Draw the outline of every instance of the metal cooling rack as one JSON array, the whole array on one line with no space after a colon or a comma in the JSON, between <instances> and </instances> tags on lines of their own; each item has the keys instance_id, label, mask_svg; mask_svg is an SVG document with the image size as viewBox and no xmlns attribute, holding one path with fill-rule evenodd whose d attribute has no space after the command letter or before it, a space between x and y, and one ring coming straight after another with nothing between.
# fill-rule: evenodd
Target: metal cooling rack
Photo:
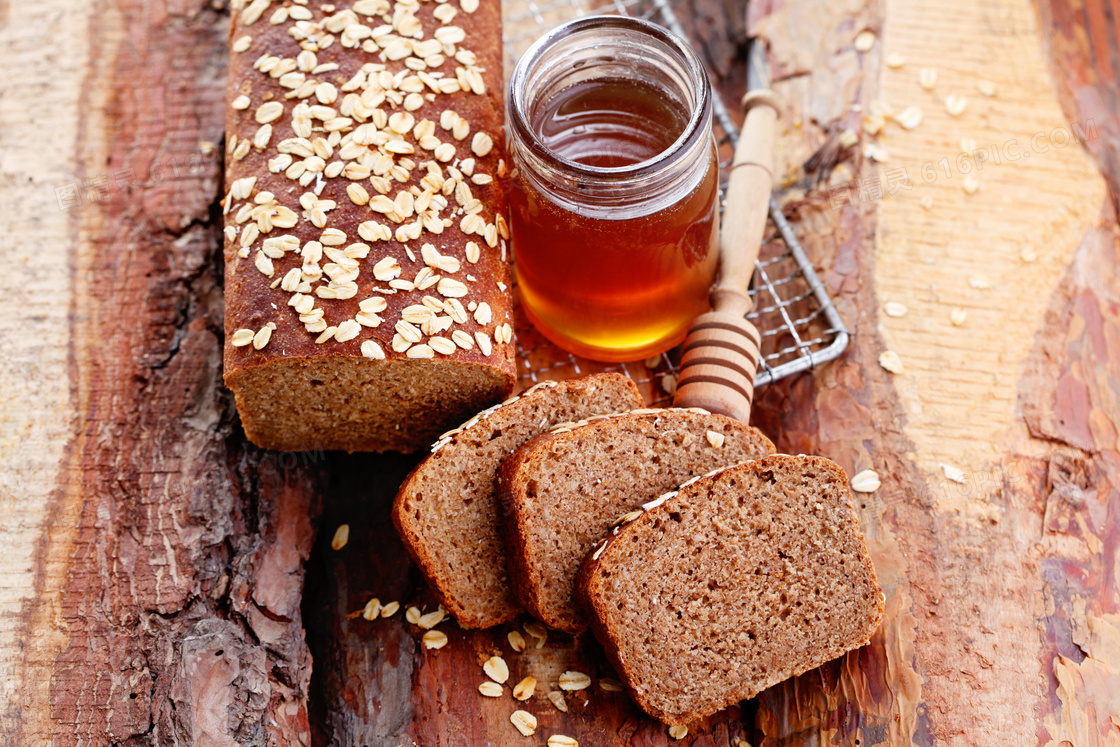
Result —
<instances>
[{"instance_id":1,"label":"metal cooling rack","mask_svg":"<svg viewBox=\"0 0 1120 747\"><path fill-rule=\"evenodd\" d=\"M747 316L761 333L762 347L755 388L837 358L846 349L850 336L832 301L775 200L770 199L770 232L764 239L750 291L755 307ZM599 14L631 15L656 22L684 38L689 38L666 0L504 0L503 8L507 79L514 62L540 35L559 24L576 17ZM570 355L542 337L522 314L518 314L516 337L519 385L525 387L541 378L558 378L605 371L622 371L641 385L651 385L655 405L671 400L679 367L679 348L657 357L629 364L602 364ZM713 109L722 170L725 181L739 133L720 97L715 95Z\"/></svg>"}]
</instances>

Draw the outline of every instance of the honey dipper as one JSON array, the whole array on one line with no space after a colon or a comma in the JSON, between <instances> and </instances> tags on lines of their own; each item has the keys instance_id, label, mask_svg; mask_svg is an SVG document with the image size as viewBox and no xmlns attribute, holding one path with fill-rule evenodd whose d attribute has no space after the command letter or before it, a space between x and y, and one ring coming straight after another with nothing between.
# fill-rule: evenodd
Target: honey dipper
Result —
<instances>
[{"instance_id":1,"label":"honey dipper","mask_svg":"<svg viewBox=\"0 0 1120 747\"><path fill-rule=\"evenodd\" d=\"M749 423L760 348L760 332L744 317L753 307L747 290L759 252L767 218L772 185L773 149L777 116L777 98L767 87L753 87L741 100L746 117L734 155L727 188L719 240L720 254L720 276L711 294L712 310L696 319L685 341L674 406L698 407ZM752 60L751 74L763 68ZM761 46L756 42L752 47L752 58Z\"/></svg>"}]
</instances>

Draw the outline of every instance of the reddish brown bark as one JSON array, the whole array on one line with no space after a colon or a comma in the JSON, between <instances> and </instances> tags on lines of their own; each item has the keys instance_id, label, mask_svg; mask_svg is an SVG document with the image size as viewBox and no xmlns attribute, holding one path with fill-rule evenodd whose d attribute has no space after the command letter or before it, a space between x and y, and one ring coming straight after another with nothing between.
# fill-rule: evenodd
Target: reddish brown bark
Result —
<instances>
[{"instance_id":1,"label":"reddish brown bark","mask_svg":"<svg viewBox=\"0 0 1120 747\"><path fill-rule=\"evenodd\" d=\"M136 181L126 190L109 186L101 198L88 202L82 216L92 235L75 254L74 347L70 372L81 418L66 457L68 481L58 492L59 512L78 518L73 551L43 546L41 584L63 583L59 618L67 639L55 662L49 700L56 744L297 744L307 739L306 696L311 663L303 638L299 606L304 562L310 548L319 496L313 459L258 452L240 439L230 396L220 385L222 314L219 224L212 219L220 187L227 17L204 2L160 3L127 2L99 7L93 29L98 57L90 61L92 95L82 147L107 149L108 162L88 165L84 176ZM46 561L59 552L66 567L61 574ZM199 152L204 140L217 145L214 155Z\"/></svg>"}]
</instances>

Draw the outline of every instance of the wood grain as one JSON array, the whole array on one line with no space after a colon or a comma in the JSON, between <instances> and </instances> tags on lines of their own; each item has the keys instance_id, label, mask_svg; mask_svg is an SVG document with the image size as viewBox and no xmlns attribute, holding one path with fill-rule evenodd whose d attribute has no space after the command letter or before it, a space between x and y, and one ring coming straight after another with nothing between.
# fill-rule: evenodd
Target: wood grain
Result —
<instances>
[{"instance_id":1,"label":"wood grain","mask_svg":"<svg viewBox=\"0 0 1120 747\"><path fill-rule=\"evenodd\" d=\"M888 129L889 162L878 172L868 160L841 153L841 167L830 175L787 173L806 243L856 335L847 359L813 377L765 389L761 402L780 408L781 448L823 452L852 470L877 469L885 487L864 502L864 521L888 596L888 618L877 642L846 660L761 695L755 744L1107 744L1114 739L1116 706L1103 692L1113 684L1115 653L1105 644L1115 629L1116 582L1091 569L1112 566L1108 544L1115 531L1114 481L1108 476L1115 457L1116 400L1096 383L1114 364L1106 345L1097 345L1094 364L1084 359L1088 325L1100 341L1115 335L1114 290L1103 290L1116 271L1115 216L1106 208L1104 185L1075 146L1032 154L1032 168L986 165L980 192L968 197L956 180L921 181L920 164L948 155L954 164L960 137L1021 139L1084 120L1087 111L1058 111L1058 97L1036 56L1044 38L1027 3L887 3L882 24L853 3L847 21L830 17L832 36L792 24L792 13L760 11L757 28L773 36L778 68L789 72L784 86L806 124L787 146L789 154L832 153L825 163L838 161L834 138L846 126L860 130L860 112L845 113L838 121L809 115L834 111L835 100L807 95L826 84L865 108L881 97L898 109L919 102L927 115L915 132ZM821 177L834 186L871 179L899 166L910 169L915 189L833 210L824 194L802 200L806 187ZM829 61L809 51L839 47L865 27L875 30L880 41L866 57L843 51ZM969 109L957 120L943 111L939 98L952 90L970 97ZM908 373L892 376L876 364L885 349L900 351ZM938 98L916 86L917 67L939 68ZM1095 456L1082 452L1093 419L1107 446ZM960 329L946 322L949 304L969 307L969 321ZM999 94L989 101L973 88L982 76L997 82ZM882 305L889 300L908 304L906 317L886 317ZM908 58L901 70L886 69L882 57L894 51ZM962 483L947 479L941 463L962 468ZM1066 370L1070 396L1055 391L1054 381ZM973 275L987 278L992 288L972 288L966 281ZM1093 322L1085 326L1073 312L1084 304ZM1037 428L1039 419L1064 425L1064 432ZM934 199L928 214L915 202L927 194ZM1081 360L1067 361L1067 337Z\"/></svg>"},{"instance_id":2,"label":"wood grain","mask_svg":"<svg viewBox=\"0 0 1120 747\"><path fill-rule=\"evenodd\" d=\"M0 544L0 745L15 745L32 717L23 707L29 699L46 700L44 677L29 680L23 675L30 629L27 610L43 592L36 585L41 569L36 550L45 532L66 533L63 521L48 527L48 505L63 475L63 448L76 415L69 382L70 309L73 281L71 241L78 227L73 215L59 210L51 187L73 178L73 160L77 145L81 77L89 52L88 13L76 8L64 29L52 22L69 4L59 3L0 5L0 31L8 75L0 83L0 121L7 143L39 143L44 121L51 124L53 149L5 148L0 193L0 220L3 226L2 254L6 271L0 275L0 382L1 435L0 444ZM26 103L40 97L52 56L59 82L37 118L29 117ZM38 638L48 650L58 643L55 625L39 631ZM49 662L44 662L43 672L50 672Z\"/></svg>"},{"instance_id":3,"label":"wood grain","mask_svg":"<svg viewBox=\"0 0 1120 747\"><path fill-rule=\"evenodd\" d=\"M21 518L3 523L4 598L2 739L5 744L306 744L306 701L310 666L299 614L303 562L310 548L316 503L315 466L253 451L240 439L227 393L220 387L221 293L214 204L219 192L220 160L203 153L223 139L226 17L205 2L53 3L6 6L6 32L20 74L4 81L5 120L20 139L25 166L15 162L3 189L15 244L5 246L5 264L37 269L38 276L6 277L21 312L6 319L5 391L11 393L15 420L5 423L5 456L28 467L6 475L4 498Z\"/></svg>"}]
</instances>

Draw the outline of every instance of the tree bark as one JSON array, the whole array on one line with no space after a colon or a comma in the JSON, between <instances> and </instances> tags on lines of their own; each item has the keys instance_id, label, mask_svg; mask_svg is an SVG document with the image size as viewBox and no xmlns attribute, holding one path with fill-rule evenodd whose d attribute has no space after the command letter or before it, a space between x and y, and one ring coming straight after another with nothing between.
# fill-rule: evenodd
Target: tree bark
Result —
<instances>
[{"instance_id":1,"label":"tree bark","mask_svg":"<svg viewBox=\"0 0 1120 747\"><path fill-rule=\"evenodd\" d=\"M10 142L26 160L5 173L5 265L16 269L5 281L13 313L5 314L3 380L12 395L7 410L4 542L0 664L5 674L0 739L4 744L308 744L306 701L311 662L304 641L298 602L320 494L315 457L263 453L247 446L238 431L231 399L221 384L222 310L218 212L228 17L207 2L48 2L4 4L7 68L2 99Z\"/></svg>"}]
</instances>

